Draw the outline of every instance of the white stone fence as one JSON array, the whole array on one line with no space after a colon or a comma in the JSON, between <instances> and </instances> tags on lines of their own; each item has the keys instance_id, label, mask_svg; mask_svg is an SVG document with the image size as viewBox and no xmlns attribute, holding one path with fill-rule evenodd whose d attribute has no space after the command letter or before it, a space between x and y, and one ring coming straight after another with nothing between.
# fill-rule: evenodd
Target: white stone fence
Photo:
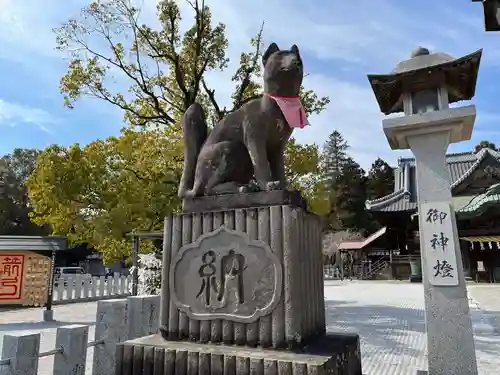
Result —
<instances>
[{"instance_id":1,"label":"white stone fence","mask_svg":"<svg viewBox=\"0 0 500 375\"><path fill-rule=\"evenodd\" d=\"M89 327L84 325L70 325L57 328L55 349L40 353L40 333L13 335L4 335L0 362L0 375L50 375L46 372L38 373L39 357L54 356L53 375L85 375L87 364L87 351L88 347L94 347L92 362L92 375L111 375L115 374L116 344L128 340L153 334L158 331L160 303L160 296L133 296L126 299L121 299L98 301L96 317L95 336L94 341L88 341L88 335Z\"/></svg>"},{"instance_id":2,"label":"white stone fence","mask_svg":"<svg viewBox=\"0 0 500 375\"><path fill-rule=\"evenodd\" d=\"M88 278L84 278L80 275L74 275L71 279L65 282L61 281L55 283L53 291L53 304L59 304L92 301L123 297L131 295L132 276L126 276L115 274L114 276L104 277L106 276Z\"/></svg>"}]
</instances>

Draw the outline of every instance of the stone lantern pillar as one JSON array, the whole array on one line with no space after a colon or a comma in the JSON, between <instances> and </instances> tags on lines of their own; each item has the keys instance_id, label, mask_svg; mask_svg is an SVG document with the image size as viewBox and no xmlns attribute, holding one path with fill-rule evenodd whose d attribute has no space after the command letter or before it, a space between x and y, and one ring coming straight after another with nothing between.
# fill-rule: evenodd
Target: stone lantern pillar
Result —
<instances>
[{"instance_id":1,"label":"stone lantern pillar","mask_svg":"<svg viewBox=\"0 0 500 375\"><path fill-rule=\"evenodd\" d=\"M393 73L386 75L368 75L369 80L381 110L385 115L404 111L404 116L383 119L383 130L392 149L411 149L416 159L419 230L425 302L428 349L428 371L430 375L478 375L473 334L455 216L451 205L450 176L444 159L449 144L470 139L476 114L475 105L469 105L450 108L450 103L471 99L474 95L478 69L482 50L458 59L444 53L430 53L427 49L419 47L412 53L411 58L398 64Z\"/></svg>"}]
</instances>

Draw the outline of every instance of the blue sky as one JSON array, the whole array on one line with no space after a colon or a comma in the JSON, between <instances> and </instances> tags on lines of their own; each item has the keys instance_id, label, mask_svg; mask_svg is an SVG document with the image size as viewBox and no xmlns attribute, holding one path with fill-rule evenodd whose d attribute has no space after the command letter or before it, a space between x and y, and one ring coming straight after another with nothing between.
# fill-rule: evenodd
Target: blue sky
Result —
<instances>
[{"instance_id":1,"label":"blue sky","mask_svg":"<svg viewBox=\"0 0 500 375\"><path fill-rule=\"evenodd\" d=\"M459 56L484 48L474 102L478 113L472 140L450 146L450 152L471 150L478 141L486 139L500 144L500 109L498 105L500 94L500 33L485 33L483 21L482 5L468 0L423 0L413 1L391 0L265 0L205 0L212 8L214 20L225 23L230 44L228 54L232 61L227 71L220 73L210 73L207 78L221 103L227 103L232 89L230 78L235 69L240 52L248 50L248 41L258 30L262 21L266 22L264 31L266 43L274 40L284 49L296 43L300 48L308 75L305 86L331 98L331 103L323 115L310 117L311 127L295 132L298 141L322 144L335 128L343 134L351 146L351 153L366 169L378 155L394 164L398 157L409 153L391 151L383 134L380 113L365 75L389 73L398 62L409 57L410 52L418 45ZM68 59L54 50L55 39L51 29L77 14L86 1L74 0L66 3L54 0L2 0L2 12L0 16L0 154L6 154L16 147L44 147L54 143L68 145L77 142L84 144L96 139L118 134L122 125L122 114L110 105L91 99L79 101L73 110L64 108L58 84L67 67ZM144 1L143 21L155 24L155 0ZM185 14L185 22L189 22L189 10L183 0L178 0Z\"/></svg>"}]
</instances>

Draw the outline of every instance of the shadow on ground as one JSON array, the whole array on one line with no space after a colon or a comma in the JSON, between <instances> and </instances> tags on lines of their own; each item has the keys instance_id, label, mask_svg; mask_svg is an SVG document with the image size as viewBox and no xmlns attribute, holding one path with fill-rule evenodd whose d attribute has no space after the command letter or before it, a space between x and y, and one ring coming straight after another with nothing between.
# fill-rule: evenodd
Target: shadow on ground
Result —
<instances>
[{"instance_id":1,"label":"shadow on ground","mask_svg":"<svg viewBox=\"0 0 500 375\"><path fill-rule=\"evenodd\" d=\"M36 322L26 322L12 323L0 324L0 333L5 332L17 331L28 330L39 330L50 329L70 325L80 325L95 326L95 322L90 321L80 322L71 321L73 322L59 321L47 322L40 321Z\"/></svg>"},{"instance_id":2,"label":"shadow on ground","mask_svg":"<svg viewBox=\"0 0 500 375\"><path fill-rule=\"evenodd\" d=\"M355 332L359 334L364 347L371 348L385 352L396 351L406 356L417 358L421 357L423 348L416 348L408 347L404 342L403 335L414 334L426 334L425 325L425 316L423 310L388 306L374 305L356 306L355 302L330 300L325 302L326 312L327 328L329 332L342 331ZM486 317L487 321L495 329L485 331L481 329L476 329L475 336L476 351L494 358L500 356L500 312L481 310L481 314ZM369 353L363 353L364 357Z\"/></svg>"},{"instance_id":3,"label":"shadow on ground","mask_svg":"<svg viewBox=\"0 0 500 375\"><path fill-rule=\"evenodd\" d=\"M496 357L500 356L500 312L496 311L486 310L482 309L481 312L486 318L488 322L493 328L493 332L483 332L482 330L478 330L475 333L475 337L476 351L479 352L484 353L490 356Z\"/></svg>"},{"instance_id":4,"label":"shadow on ground","mask_svg":"<svg viewBox=\"0 0 500 375\"><path fill-rule=\"evenodd\" d=\"M481 335L475 335L476 352L485 354L494 357L498 357L500 354L500 337L495 335L495 338L489 337L485 337Z\"/></svg>"},{"instance_id":5,"label":"shadow on ground","mask_svg":"<svg viewBox=\"0 0 500 375\"><path fill-rule=\"evenodd\" d=\"M371 305L357 306L344 301L338 301L330 300L325 302L326 312L327 330L333 332L340 330L344 330L358 333L363 344L369 347L382 351L396 351L407 356L418 358L422 355L422 349L412 348L403 342L404 336L413 334L418 335L425 334L425 318L423 310L377 305Z\"/></svg>"},{"instance_id":6,"label":"shadow on ground","mask_svg":"<svg viewBox=\"0 0 500 375\"><path fill-rule=\"evenodd\" d=\"M494 328L495 334L496 336L500 336L500 311L493 311L489 310L481 309L482 314L486 316L489 322Z\"/></svg>"}]
</instances>

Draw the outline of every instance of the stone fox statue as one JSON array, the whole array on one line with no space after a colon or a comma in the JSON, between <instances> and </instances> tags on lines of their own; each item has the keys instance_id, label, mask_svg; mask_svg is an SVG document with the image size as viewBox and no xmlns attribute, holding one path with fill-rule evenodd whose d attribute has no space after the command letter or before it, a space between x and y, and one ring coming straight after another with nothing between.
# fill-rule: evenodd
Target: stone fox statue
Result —
<instances>
[{"instance_id":1,"label":"stone fox statue","mask_svg":"<svg viewBox=\"0 0 500 375\"><path fill-rule=\"evenodd\" d=\"M298 47L294 44L290 50L280 50L276 44L272 43L263 55L262 60L264 67L264 92L262 97L250 101L237 110L229 114L217 124L207 137L208 132L204 113L200 105L196 103L188 108L182 119L183 133L185 144L184 167L178 193L181 198L198 196L247 191L256 184L260 190L286 189L284 165L284 150L294 127L302 128L308 124L305 113L298 96L303 78L303 66Z\"/></svg>"}]
</instances>

